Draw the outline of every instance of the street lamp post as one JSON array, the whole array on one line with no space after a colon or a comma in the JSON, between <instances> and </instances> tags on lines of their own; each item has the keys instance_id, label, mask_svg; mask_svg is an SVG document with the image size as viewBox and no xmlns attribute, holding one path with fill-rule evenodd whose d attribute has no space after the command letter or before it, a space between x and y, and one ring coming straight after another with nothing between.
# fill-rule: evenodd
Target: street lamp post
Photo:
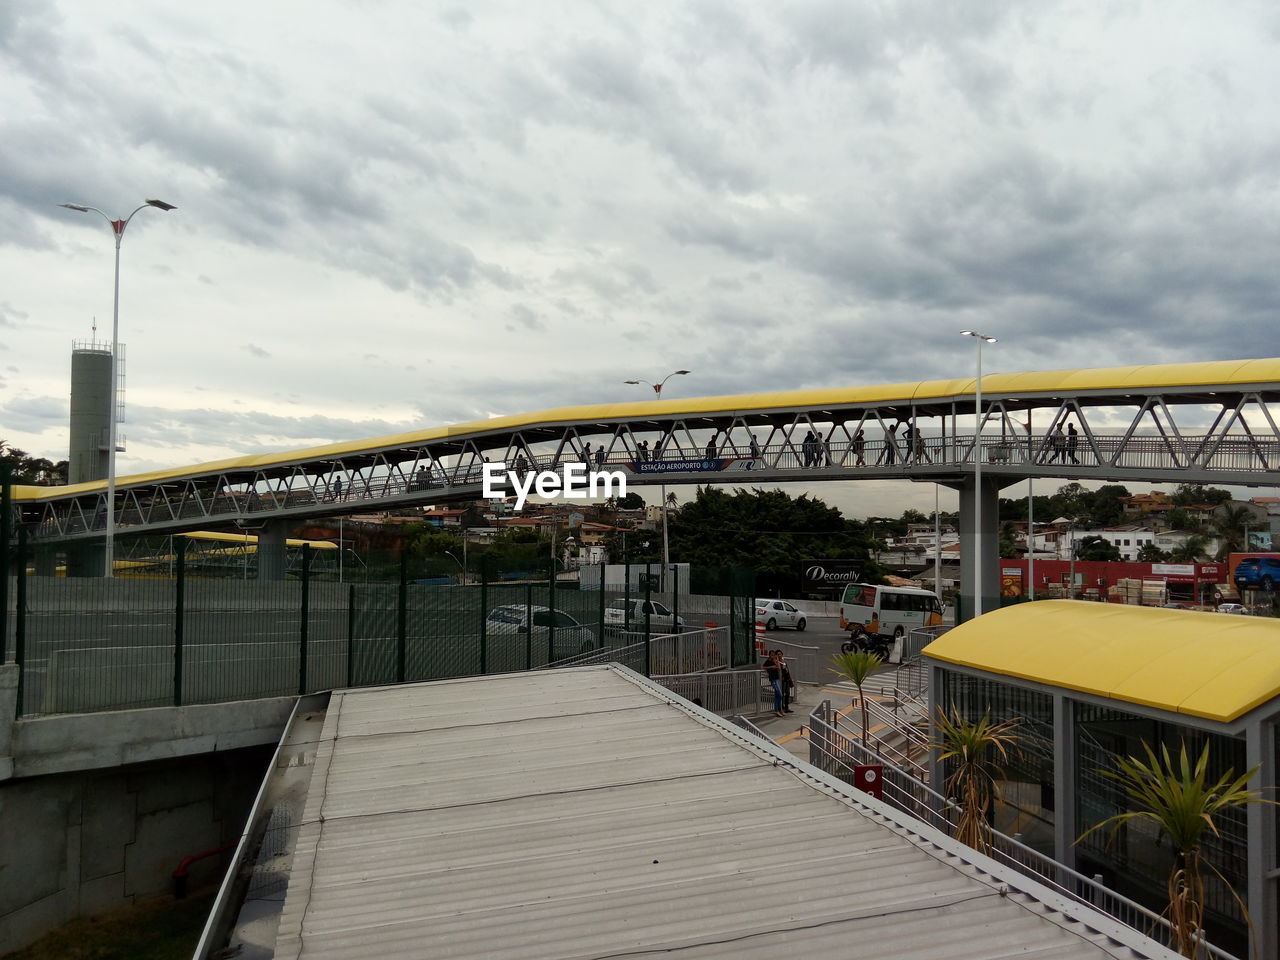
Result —
<instances>
[{"instance_id":1,"label":"street lamp post","mask_svg":"<svg viewBox=\"0 0 1280 960\"><path fill-rule=\"evenodd\" d=\"M118 350L119 328L120 250L124 232L136 213L150 206L167 212L177 208L173 205L157 199L148 199L122 220L113 219L100 209L87 205L71 203L61 203L62 207L84 213L95 212L104 217L114 231L115 253L112 340L110 382L108 450L107 503L104 553L105 577L112 578L114 567L115 501L119 376Z\"/></svg>"},{"instance_id":2,"label":"street lamp post","mask_svg":"<svg viewBox=\"0 0 1280 960\"><path fill-rule=\"evenodd\" d=\"M665 592L666 579L670 566L668 532L668 513L665 483L660 483L663 530L663 574L662 579L663 589ZM652 388L660 401L662 390L667 380L676 375L688 375L691 371L682 369L674 371L656 383L642 379L634 379L623 382L630 385L648 384Z\"/></svg>"},{"instance_id":3,"label":"street lamp post","mask_svg":"<svg viewBox=\"0 0 1280 960\"><path fill-rule=\"evenodd\" d=\"M981 515L982 487L981 476L982 458L981 439L983 422L982 413L982 348L984 343L997 343L997 338L972 330L963 330L960 334L975 338L977 345L977 373L975 387L975 412L976 418L974 452L975 473L974 544L974 617L981 616L983 598L982 555L982 522Z\"/></svg>"}]
</instances>

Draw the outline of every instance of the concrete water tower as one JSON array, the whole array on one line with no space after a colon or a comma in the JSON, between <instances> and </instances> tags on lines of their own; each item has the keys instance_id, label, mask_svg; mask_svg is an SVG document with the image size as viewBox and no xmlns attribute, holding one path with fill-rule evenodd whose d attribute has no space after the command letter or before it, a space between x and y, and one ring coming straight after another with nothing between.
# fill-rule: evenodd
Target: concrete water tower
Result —
<instances>
[{"instance_id":1,"label":"concrete water tower","mask_svg":"<svg viewBox=\"0 0 1280 960\"><path fill-rule=\"evenodd\" d=\"M111 381L111 348L109 343L99 343L91 340L73 342L70 406L68 483L73 484L107 478L110 423L110 405L113 401L122 407L122 390L124 374L124 352L122 346L118 372L119 382L114 390ZM124 447L117 429L117 452ZM118 409L118 423L123 422L122 409Z\"/></svg>"},{"instance_id":2,"label":"concrete water tower","mask_svg":"<svg viewBox=\"0 0 1280 960\"><path fill-rule=\"evenodd\" d=\"M73 342L71 379L68 468L67 483L72 484L107 478L110 428L110 403L117 403L118 426L123 419L124 350L122 346L117 370L118 381L113 390L110 344L90 340ZM66 575L72 577L101 577L105 571L105 550L102 542L87 542L64 548ZM55 551L38 551L36 557L37 570L44 575L55 575ZM123 449L122 437L117 426L117 452Z\"/></svg>"}]
</instances>

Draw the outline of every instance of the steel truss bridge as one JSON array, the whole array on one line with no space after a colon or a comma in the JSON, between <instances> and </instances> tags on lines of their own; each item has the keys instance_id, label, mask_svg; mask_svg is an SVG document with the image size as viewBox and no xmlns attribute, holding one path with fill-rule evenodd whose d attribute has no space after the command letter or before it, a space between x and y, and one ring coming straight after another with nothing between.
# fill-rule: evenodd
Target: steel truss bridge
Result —
<instances>
[{"instance_id":1,"label":"steel truss bridge","mask_svg":"<svg viewBox=\"0 0 1280 960\"><path fill-rule=\"evenodd\" d=\"M486 461L520 471L549 469L584 460L590 444L592 467L624 471L629 484L731 483L746 484L863 479L905 479L943 483L962 490L973 484L977 460L991 499L1000 488L1027 478L1269 485L1280 479L1280 362L1280 358L987 375L983 377L981 427L975 432L975 378L793 392L671 399L562 408L272 454L256 455L118 478L116 494L117 535L172 533L234 523L252 527L481 496ZM60 487L16 487L13 496L14 519L36 540L64 542L101 538L107 509L105 480ZM1079 431L1074 443L1054 438L1070 424Z\"/></svg>"}]
</instances>

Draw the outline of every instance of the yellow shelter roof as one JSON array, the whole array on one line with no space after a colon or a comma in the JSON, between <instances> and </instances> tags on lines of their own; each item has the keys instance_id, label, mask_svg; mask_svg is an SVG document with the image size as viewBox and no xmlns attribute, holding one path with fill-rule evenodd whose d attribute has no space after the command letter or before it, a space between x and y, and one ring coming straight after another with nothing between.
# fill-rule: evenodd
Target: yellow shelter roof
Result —
<instances>
[{"instance_id":1,"label":"yellow shelter roof","mask_svg":"<svg viewBox=\"0 0 1280 960\"><path fill-rule=\"evenodd\" d=\"M1004 607L958 626L928 645L924 652L935 660L1221 722L1231 722L1280 694L1280 619L1070 600L1045 600Z\"/></svg>"}]
</instances>

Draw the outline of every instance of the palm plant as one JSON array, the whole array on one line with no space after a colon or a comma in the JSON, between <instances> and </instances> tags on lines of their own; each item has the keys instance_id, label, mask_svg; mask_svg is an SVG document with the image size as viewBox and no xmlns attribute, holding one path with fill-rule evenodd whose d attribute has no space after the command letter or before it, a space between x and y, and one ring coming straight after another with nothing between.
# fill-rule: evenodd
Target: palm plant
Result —
<instances>
[{"instance_id":1,"label":"palm plant","mask_svg":"<svg viewBox=\"0 0 1280 960\"><path fill-rule=\"evenodd\" d=\"M957 798L960 811L955 833L956 839L980 852L989 853L991 849L992 831L988 818L992 800L998 796L996 777L1004 775L1000 765L1016 754L1018 747L1017 718L993 722L989 708L979 720L969 720L953 705L949 713L939 708L935 721L935 738L928 746L938 751L938 761L951 761L951 770L945 781L946 795Z\"/></svg>"},{"instance_id":2,"label":"palm plant","mask_svg":"<svg viewBox=\"0 0 1280 960\"><path fill-rule=\"evenodd\" d=\"M1224 505L1219 508L1222 512L1212 521L1212 525L1220 540L1218 560L1225 560L1231 552L1250 549L1245 541L1248 527L1253 518L1253 513L1244 505L1236 506Z\"/></svg>"},{"instance_id":3,"label":"palm plant","mask_svg":"<svg viewBox=\"0 0 1280 960\"><path fill-rule=\"evenodd\" d=\"M1243 903L1220 872L1201 858L1201 842L1207 830L1218 833L1213 817L1227 810L1258 802L1273 803L1245 786L1260 768L1255 767L1236 778L1230 768L1213 783L1208 783L1209 745L1207 741L1193 766L1183 741L1176 763L1171 759L1167 745L1161 745L1160 757L1144 741L1145 761L1131 756L1117 761L1118 770L1099 771L1120 784L1134 809L1105 819L1082 834L1077 843L1096 830L1109 829L1112 839L1121 826L1134 819L1152 820L1170 839L1177 852L1167 882L1169 902L1165 912L1172 928L1175 949L1186 958L1202 956L1205 888L1201 869L1206 866L1221 878L1248 919Z\"/></svg>"},{"instance_id":4,"label":"palm plant","mask_svg":"<svg viewBox=\"0 0 1280 960\"><path fill-rule=\"evenodd\" d=\"M884 662L878 654L866 651L855 651L834 655L832 662L833 666L832 671L844 679L854 683L858 691L862 723L862 742L865 749L867 743L869 722L865 695L863 691L863 684L869 675Z\"/></svg>"},{"instance_id":5,"label":"palm plant","mask_svg":"<svg viewBox=\"0 0 1280 960\"><path fill-rule=\"evenodd\" d=\"M1184 543L1170 551L1170 561L1178 563L1187 563L1198 562L1206 558L1209 538L1200 534L1191 534Z\"/></svg>"}]
</instances>

